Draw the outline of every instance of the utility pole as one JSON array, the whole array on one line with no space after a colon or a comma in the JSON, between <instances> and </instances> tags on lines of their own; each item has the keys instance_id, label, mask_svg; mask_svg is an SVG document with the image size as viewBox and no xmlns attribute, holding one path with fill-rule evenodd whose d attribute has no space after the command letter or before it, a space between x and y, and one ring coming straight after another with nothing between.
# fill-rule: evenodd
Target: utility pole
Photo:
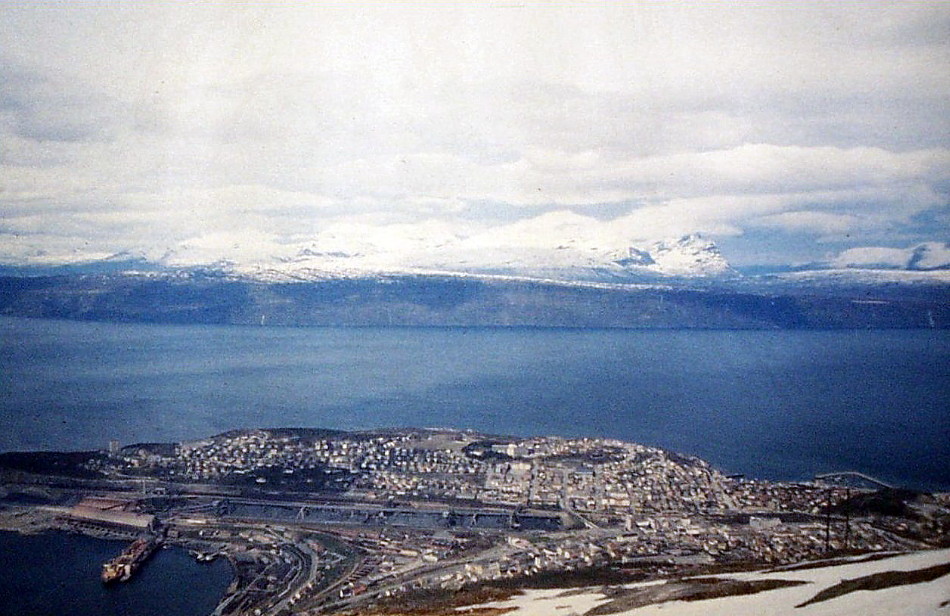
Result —
<instances>
[{"instance_id":1,"label":"utility pole","mask_svg":"<svg viewBox=\"0 0 950 616\"><path fill-rule=\"evenodd\" d=\"M830 536L831 514L831 487L828 487L826 492L825 523L825 550L826 554L830 549Z\"/></svg>"},{"instance_id":2,"label":"utility pole","mask_svg":"<svg viewBox=\"0 0 950 616\"><path fill-rule=\"evenodd\" d=\"M846 490L845 513L846 517L845 536L845 540L844 542L846 550L849 549L850 531L850 512L851 506L850 497L851 495L850 490L850 486Z\"/></svg>"}]
</instances>

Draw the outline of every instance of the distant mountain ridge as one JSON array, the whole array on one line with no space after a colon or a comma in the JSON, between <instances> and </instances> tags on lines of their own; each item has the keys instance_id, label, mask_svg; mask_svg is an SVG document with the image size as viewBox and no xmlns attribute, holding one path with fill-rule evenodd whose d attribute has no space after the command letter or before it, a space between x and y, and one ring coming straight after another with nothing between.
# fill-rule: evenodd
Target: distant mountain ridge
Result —
<instances>
[{"instance_id":1,"label":"distant mountain ridge","mask_svg":"<svg viewBox=\"0 0 950 616\"><path fill-rule=\"evenodd\" d=\"M37 265L27 262L0 266L0 275L25 276L82 274L208 272L259 282L310 282L346 278L370 278L382 276L452 276L499 277L550 282L652 283L708 280L712 282L743 277L742 272L731 266L714 242L697 234L646 243L630 243L608 238L563 237L556 232L549 237L517 246L505 239L492 246L471 238L443 237L432 240L415 238L417 246L395 250L376 239L347 244L330 235L300 244L284 246L272 254L255 250L254 255L224 255L219 251L199 249L187 243L165 251L159 256L126 251L103 258ZM918 282L921 278L913 273L950 271L950 250L945 243L929 242L904 249L869 247L846 250L832 261L796 266L742 269L758 274L799 274L803 277L864 280L881 277L880 271L908 272L908 276L888 275L890 281ZM950 276L934 275L929 282L950 281ZM551 225L568 224L558 218Z\"/></svg>"},{"instance_id":2,"label":"distant mountain ridge","mask_svg":"<svg viewBox=\"0 0 950 616\"><path fill-rule=\"evenodd\" d=\"M950 270L923 267L941 263L941 246L927 246L899 254L889 251L851 255L856 262L882 256L897 264L901 258L918 269L838 267L749 276L732 269L714 242L695 234L643 245L617 244L585 236L563 240L562 228L576 222L568 215L547 221L556 231L526 246L491 249L468 240L449 239L420 251L385 252L373 238L353 247L326 240L295 247L282 256L248 261L210 260L210 254L167 252L157 261L136 253L123 253L95 261L56 266L0 268L0 315L116 321L289 325L424 326L536 326L650 328L909 328L950 326Z\"/></svg>"},{"instance_id":3,"label":"distant mountain ridge","mask_svg":"<svg viewBox=\"0 0 950 616\"><path fill-rule=\"evenodd\" d=\"M344 250L325 249L318 243L301 248L291 255L246 262L218 262L215 267L230 274L263 281L298 281L390 275L498 275L545 280L601 282L676 277L728 276L735 273L714 243L695 234L671 240L655 242L644 247L632 246L617 248L594 241L567 240L562 242L524 246L478 246L465 241L428 246L423 249L396 255L377 248L369 243Z\"/></svg>"},{"instance_id":4,"label":"distant mountain ridge","mask_svg":"<svg viewBox=\"0 0 950 616\"><path fill-rule=\"evenodd\" d=\"M197 268L191 271L0 277L0 315L28 317L128 322L317 326L487 326L678 329L950 328L950 284L934 277L944 272L914 272L918 279L909 283L884 279L790 278L786 275L751 279L668 278L650 283L571 282L490 275L409 275L345 277L289 282L270 282Z\"/></svg>"},{"instance_id":5,"label":"distant mountain ridge","mask_svg":"<svg viewBox=\"0 0 950 616\"><path fill-rule=\"evenodd\" d=\"M892 269L916 271L950 270L950 248L947 244L938 242L925 242L905 249L895 248L873 247L856 248L845 251L830 263L834 267L873 269Z\"/></svg>"}]
</instances>

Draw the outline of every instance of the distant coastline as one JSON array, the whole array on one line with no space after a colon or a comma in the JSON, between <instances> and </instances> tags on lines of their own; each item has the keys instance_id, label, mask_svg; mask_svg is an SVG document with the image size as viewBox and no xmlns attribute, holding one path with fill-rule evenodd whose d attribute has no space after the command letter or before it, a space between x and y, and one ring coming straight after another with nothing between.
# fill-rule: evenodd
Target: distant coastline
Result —
<instances>
[{"instance_id":1,"label":"distant coastline","mask_svg":"<svg viewBox=\"0 0 950 616\"><path fill-rule=\"evenodd\" d=\"M745 279L676 278L627 283L436 275L410 275L271 282L200 271L21 277L0 277L0 315L112 322L370 327L403 326L557 327L640 329L937 329L950 328L950 286L941 272L908 272L904 279L889 272L868 277L860 272L842 277L752 277Z\"/></svg>"}]
</instances>

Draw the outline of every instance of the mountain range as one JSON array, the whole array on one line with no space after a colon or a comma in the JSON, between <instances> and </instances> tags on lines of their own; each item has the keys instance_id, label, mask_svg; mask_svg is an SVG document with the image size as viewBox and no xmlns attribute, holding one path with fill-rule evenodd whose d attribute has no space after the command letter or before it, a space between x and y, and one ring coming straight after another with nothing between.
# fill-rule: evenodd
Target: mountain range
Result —
<instances>
[{"instance_id":1,"label":"mountain range","mask_svg":"<svg viewBox=\"0 0 950 616\"><path fill-rule=\"evenodd\" d=\"M601 246L592 241L540 242L514 250L488 249L460 241L448 242L425 251L385 251L373 240L358 246L333 246L326 238L270 258L248 262L203 258L187 246L152 260L128 252L95 261L41 268L17 266L0 269L0 315L136 322L219 323L256 325L411 326L530 326L670 328L950 328L950 270L941 266L941 245L922 245L907 252L904 270L891 253L888 268L825 267L761 275L743 274L731 267L713 242L695 234L640 246Z\"/></svg>"}]
</instances>

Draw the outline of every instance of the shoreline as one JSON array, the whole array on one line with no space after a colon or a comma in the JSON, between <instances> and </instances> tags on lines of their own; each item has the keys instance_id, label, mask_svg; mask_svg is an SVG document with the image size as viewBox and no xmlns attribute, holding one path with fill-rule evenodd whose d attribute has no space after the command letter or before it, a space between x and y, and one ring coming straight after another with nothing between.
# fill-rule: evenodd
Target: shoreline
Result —
<instances>
[{"instance_id":1,"label":"shoreline","mask_svg":"<svg viewBox=\"0 0 950 616\"><path fill-rule=\"evenodd\" d=\"M79 536L106 542L118 543L126 546L137 537L129 533L104 528L71 526L65 525L57 520L57 516L64 514L68 508L31 505L4 505L0 500L0 533L10 533L25 537L36 537L46 534L61 534L69 536ZM217 604L219 607L229 600L238 579L238 572L233 556L230 552L219 552L220 557L227 562L230 569L229 582ZM197 563L210 562L197 559L192 552L205 546L185 540L178 540L165 537L159 550L169 548L181 550Z\"/></svg>"},{"instance_id":2,"label":"shoreline","mask_svg":"<svg viewBox=\"0 0 950 616\"><path fill-rule=\"evenodd\" d=\"M351 432L307 428L233 430L188 443L140 444L87 455L44 453L6 457L0 527L29 534L56 529L104 539L130 541L145 533L157 533L201 563L207 553L227 558L231 576L214 615L430 613L462 598L483 598L495 588L517 591L526 588L624 584L676 576L717 575L739 570L792 565L824 558L944 547L950 524L950 498L902 490L857 472L823 476L834 483L785 483L731 478L697 457L615 439L489 436L474 431L409 429ZM855 486L855 482L874 482L875 488Z\"/></svg>"},{"instance_id":3,"label":"shoreline","mask_svg":"<svg viewBox=\"0 0 950 616\"><path fill-rule=\"evenodd\" d=\"M398 603L393 606L372 608L369 613L384 615L407 613L441 615L453 610L532 616L541 616L551 607L566 608L597 609L596 613L612 613L617 610L662 609L674 616L694 613L687 606L703 609L715 598L725 614L734 606L763 601L758 595L767 593L789 599L781 607L791 609L794 602L816 594L815 583L837 573L831 572L876 571L886 569L892 563L909 563L899 568L913 575L915 563L950 562L950 548L930 548L898 552L882 552L808 561L801 566L767 567L761 563L742 565L711 565L641 573L641 579L629 578L626 582L618 578L612 583L594 584L570 581L570 575L561 581L517 583L509 588L492 584L477 586L436 600L428 606L401 607ZM53 532L81 536L103 541L122 542L129 540L125 534L106 530L95 533L57 525L53 508L14 504L0 511L0 531L31 537ZM220 557L228 561L231 572L231 580L211 615L231 614L225 609L241 595L237 586L241 577L232 552L220 552ZM192 559L195 542L170 539L167 543L174 548L188 551ZM914 589L911 582L895 582Z\"/></svg>"}]
</instances>

